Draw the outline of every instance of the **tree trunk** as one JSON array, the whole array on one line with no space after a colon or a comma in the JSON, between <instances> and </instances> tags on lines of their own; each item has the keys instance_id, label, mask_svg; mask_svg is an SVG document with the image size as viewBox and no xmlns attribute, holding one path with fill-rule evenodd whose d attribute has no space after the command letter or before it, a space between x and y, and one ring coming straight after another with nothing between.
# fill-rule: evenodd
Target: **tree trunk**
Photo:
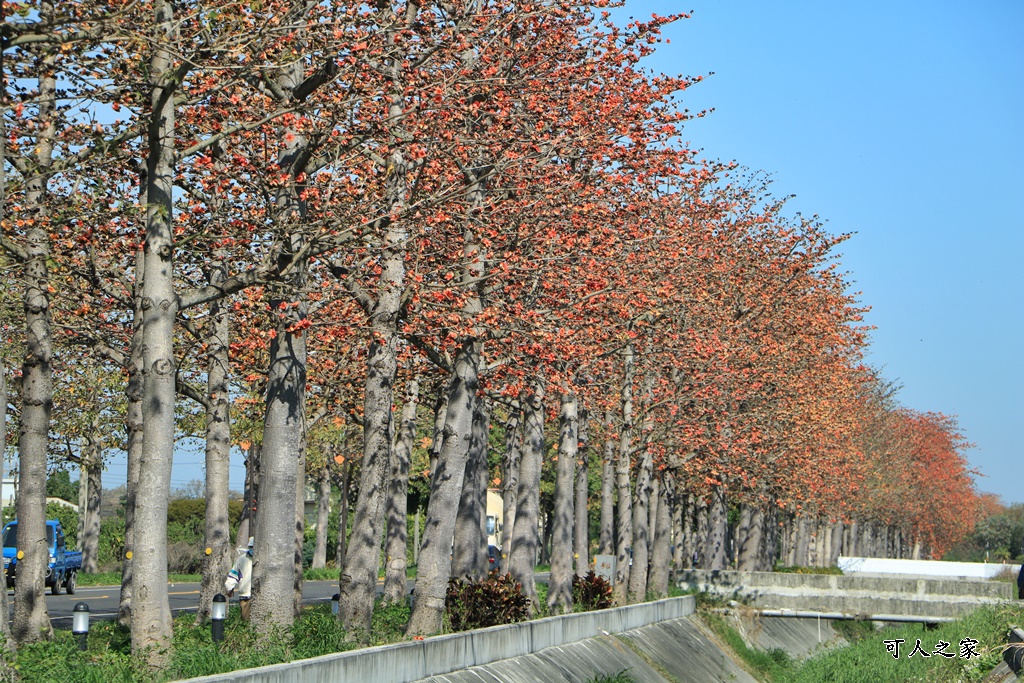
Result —
<instances>
[{"instance_id":1,"label":"tree trunk","mask_svg":"<svg viewBox=\"0 0 1024 683\"><path fill-rule=\"evenodd\" d=\"M742 571L757 571L759 558L761 554L761 548L763 525L763 516L760 509L744 502L740 507L739 525L740 529L740 538L737 549L737 570Z\"/></svg>"},{"instance_id":2,"label":"tree trunk","mask_svg":"<svg viewBox=\"0 0 1024 683\"><path fill-rule=\"evenodd\" d=\"M244 488L244 497L242 514L236 534L235 547L239 551L246 548L248 540L253 535L258 504L259 478L259 455L261 451L261 445L257 443L248 443L249 448L243 451L246 473Z\"/></svg>"},{"instance_id":3,"label":"tree trunk","mask_svg":"<svg viewBox=\"0 0 1024 683\"><path fill-rule=\"evenodd\" d=\"M486 521L487 467L487 442L489 427L489 411L482 398L478 397L474 403L473 427L455 527L451 576L458 578L467 577L478 581L486 576L488 569Z\"/></svg>"},{"instance_id":4,"label":"tree trunk","mask_svg":"<svg viewBox=\"0 0 1024 683\"><path fill-rule=\"evenodd\" d=\"M708 541L709 525L709 501L702 496L697 503L695 534L696 552L696 566L700 568L706 568L708 565L709 547Z\"/></svg>"},{"instance_id":5,"label":"tree trunk","mask_svg":"<svg viewBox=\"0 0 1024 683\"><path fill-rule=\"evenodd\" d=\"M574 511L574 551L576 566L576 575L581 577L586 575L590 567L589 552L589 526L588 493L589 478L588 474L589 458L588 413L585 409L581 411L579 433L579 442L582 446L583 453L579 453L576 474L576 481Z\"/></svg>"},{"instance_id":6,"label":"tree trunk","mask_svg":"<svg viewBox=\"0 0 1024 683\"><path fill-rule=\"evenodd\" d=\"M145 658L150 671L165 669L170 660L172 641L171 616L168 599L167 562L167 509L175 434L175 380L174 327L177 311L177 297L174 288L173 194L175 170L175 118L174 95L180 82L175 70L177 27L173 4L167 0L154 0L153 7L157 37L149 65L151 117L148 123L148 148L146 188L145 276L143 282L143 442L135 504L133 588L131 612L131 639L133 655Z\"/></svg>"},{"instance_id":7,"label":"tree trunk","mask_svg":"<svg viewBox=\"0 0 1024 683\"><path fill-rule=\"evenodd\" d=\"M122 561L122 575L118 614L118 622L123 628L131 625L134 565L135 511L143 444L143 355L142 351L143 337L142 284L144 280L144 253L140 249L136 254L136 277L133 294L133 327L129 350L126 423L127 442L126 447L127 462L124 549Z\"/></svg>"},{"instance_id":8,"label":"tree trunk","mask_svg":"<svg viewBox=\"0 0 1024 683\"><path fill-rule=\"evenodd\" d=\"M83 553L82 573L95 573L99 571L98 564L100 525L101 521L100 510L102 499L102 474L103 468L99 453L96 453L94 458L90 460L85 471L85 482L80 481L80 486L86 489L86 503L84 509L80 507L80 517L84 520L83 533L79 537L79 547Z\"/></svg>"},{"instance_id":9,"label":"tree trunk","mask_svg":"<svg viewBox=\"0 0 1024 683\"><path fill-rule=\"evenodd\" d=\"M301 616L304 581L304 553L306 518L305 513L306 491L306 473L307 451L306 428L304 424L300 437L298 447L298 456L296 464L295 493L295 524L294 528L292 585L293 601L293 619L297 619Z\"/></svg>"},{"instance_id":10,"label":"tree trunk","mask_svg":"<svg viewBox=\"0 0 1024 683\"><path fill-rule=\"evenodd\" d=\"M715 570L723 570L727 568L726 555L726 547L728 531L728 525L726 501L724 488L719 484L712 488L710 509L709 513L706 569Z\"/></svg>"},{"instance_id":11,"label":"tree trunk","mask_svg":"<svg viewBox=\"0 0 1024 683\"><path fill-rule=\"evenodd\" d=\"M434 408L434 420L433 435L429 455L429 463L431 475L436 469L437 462L444 440L444 426L447 414L448 398L448 388L446 383L438 391L438 396Z\"/></svg>"},{"instance_id":12,"label":"tree trunk","mask_svg":"<svg viewBox=\"0 0 1024 683\"><path fill-rule=\"evenodd\" d=\"M845 555L853 557L858 556L859 548L859 544L860 528L857 519L852 519L847 535L847 547L845 550Z\"/></svg>"},{"instance_id":13,"label":"tree trunk","mask_svg":"<svg viewBox=\"0 0 1024 683\"><path fill-rule=\"evenodd\" d=\"M336 566L341 567L345 565L347 552L349 497L350 480L352 467L352 460L348 457L343 464L340 487L338 524L336 550Z\"/></svg>"},{"instance_id":14,"label":"tree trunk","mask_svg":"<svg viewBox=\"0 0 1024 683\"><path fill-rule=\"evenodd\" d=\"M206 411L206 483L205 487L206 505L204 536L204 554L199 602L196 617L197 625L209 616L214 595L223 591L224 578L233 563L228 505L230 454L229 376L230 370L228 347L230 331L229 326L228 300L217 300L210 305L211 332L207 340L207 397L210 402ZM217 287L227 278L226 255L218 252L216 259L209 266L208 283Z\"/></svg>"},{"instance_id":15,"label":"tree trunk","mask_svg":"<svg viewBox=\"0 0 1024 683\"><path fill-rule=\"evenodd\" d=\"M5 465L6 439L6 422L8 402L8 396L6 379L7 371L6 367L0 362L0 447L0 491L0 510L2 510L3 493L2 480L6 476ZM9 619L0 619L0 649L6 652L13 651L14 643ZM0 604L0 614L9 614L9 609L6 585L6 568L0 563ZM0 168L0 219L4 211L4 187L5 179L1 175L5 172ZM4 150L3 125L0 121L0 150ZM0 516L0 525L5 521ZM4 163L0 157L0 164ZM6 661L6 657L1 658Z\"/></svg>"},{"instance_id":16,"label":"tree trunk","mask_svg":"<svg viewBox=\"0 0 1024 683\"><path fill-rule=\"evenodd\" d=\"M657 598L662 598L668 596L669 576L669 570L671 559L670 545L671 529L670 509L667 488L657 476L653 482L653 487L651 503L655 510L651 551L650 571L646 590Z\"/></svg>"},{"instance_id":17,"label":"tree trunk","mask_svg":"<svg viewBox=\"0 0 1024 683\"><path fill-rule=\"evenodd\" d=\"M838 521L831 526L832 532L831 543L829 555L828 566L837 566L842 549L842 543L844 528L842 521Z\"/></svg>"},{"instance_id":18,"label":"tree trunk","mask_svg":"<svg viewBox=\"0 0 1024 683\"><path fill-rule=\"evenodd\" d=\"M43 596L48 558L45 522L45 490L48 441L53 400L52 363L53 349L52 314L50 304L49 263L51 252L46 204L48 173L52 161L56 110L55 54L50 53L39 58L39 68L36 123L38 132L31 155L31 169L25 176L24 203L32 220L26 220L25 257L22 266L25 339L21 384L21 411L18 443L19 463L19 485L16 505L18 524L18 553L22 555L17 564L12 633L19 646L52 638L52 628ZM44 20L53 16L54 6L44 3L39 10Z\"/></svg>"},{"instance_id":19,"label":"tree trunk","mask_svg":"<svg viewBox=\"0 0 1024 683\"><path fill-rule=\"evenodd\" d=\"M684 567L688 569L693 569L698 566L696 558L698 552L697 545L697 505L696 498L691 492L686 499L683 521L684 555Z\"/></svg>"},{"instance_id":20,"label":"tree trunk","mask_svg":"<svg viewBox=\"0 0 1024 683\"><path fill-rule=\"evenodd\" d=\"M616 468L617 508L617 531L616 570L613 588L613 598L616 605L627 605L627 591L629 583L633 541L632 496L630 480L633 416L632 386L634 375L634 350L631 344L625 348L623 355L624 372L621 395L622 422Z\"/></svg>"},{"instance_id":21,"label":"tree trunk","mask_svg":"<svg viewBox=\"0 0 1024 683\"><path fill-rule=\"evenodd\" d=\"M651 530L649 528L649 507L652 503L653 486L652 481L652 460L649 447L645 445L636 477L636 490L633 509L633 523L632 562L629 579L629 600L634 603L646 601L647 579L649 571L649 547Z\"/></svg>"},{"instance_id":22,"label":"tree trunk","mask_svg":"<svg viewBox=\"0 0 1024 683\"><path fill-rule=\"evenodd\" d=\"M321 569L326 568L327 531L330 508L331 484L330 478L329 459L326 459L324 465L320 468L317 478L317 517L315 533L315 542L313 555L311 563L311 569Z\"/></svg>"},{"instance_id":23,"label":"tree trunk","mask_svg":"<svg viewBox=\"0 0 1024 683\"><path fill-rule=\"evenodd\" d=\"M605 411L605 422L607 429L602 460L600 521L599 554L612 554L615 550L614 540L615 484L614 474L615 452L615 442L613 438L614 426L614 416L610 408Z\"/></svg>"},{"instance_id":24,"label":"tree trunk","mask_svg":"<svg viewBox=\"0 0 1024 683\"><path fill-rule=\"evenodd\" d=\"M673 575L678 576L685 566L685 537L683 500L677 489L677 481L675 477L670 475L668 480L669 490L667 496L670 506L673 552L672 561Z\"/></svg>"},{"instance_id":25,"label":"tree trunk","mask_svg":"<svg viewBox=\"0 0 1024 683\"><path fill-rule=\"evenodd\" d=\"M544 453L544 386L538 380L524 400L524 428L523 451L520 469L519 487L517 495L517 513L511 552L508 559L509 573L522 585L523 593L531 600L531 612L535 613L539 606L534 577L534 569L536 564L540 540L539 535L539 498L542 462Z\"/></svg>"},{"instance_id":26,"label":"tree trunk","mask_svg":"<svg viewBox=\"0 0 1024 683\"><path fill-rule=\"evenodd\" d=\"M274 283L270 290L270 307L276 314L274 335L271 339L264 424L259 464L260 478L253 552L251 618L254 629L261 638L270 637L277 629L290 627L294 619L296 583L301 580L301 570L297 575L296 566L301 564L300 521L303 511L298 503L304 482L305 451L307 359L306 319L308 307L304 293L307 269L300 263L285 280ZM282 153L280 166L294 174L295 157L306 147L302 134L286 129L281 138L290 139ZM278 209L290 222L297 209L295 195L282 189ZM287 251L293 255L302 249L302 236L293 235Z\"/></svg>"},{"instance_id":27,"label":"tree trunk","mask_svg":"<svg viewBox=\"0 0 1024 683\"><path fill-rule=\"evenodd\" d=\"M797 518L796 531L795 554L795 566L804 567L808 566L809 530L809 525L806 515L802 514Z\"/></svg>"},{"instance_id":28,"label":"tree trunk","mask_svg":"<svg viewBox=\"0 0 1024 683\"><path fill-rule=\"evenodd\" d=\"M553 506L551 563L547 603L551 614L555 615L572 612L573 540L574 516L574 477L578 452L578 397L573 393L565 392L560 398L558 461L556 467L556 479Z\"/></svg>"},{"instance_id":29,"label":"tree trunk","mask_svg":"<svg viewBox=\"0 0 1024 683\"><path fill-rule=\"evenodd\" d=\"M408 483L412 451L416 428L416 415L419 399L419 378L414 376L409 379L406 388L406 396L401 415L401 419L392 455L389 497L386 514L387 522L386 533L384 603L398 604L404 602L406 596L408 532Z\"/></svg>"},{"instance_id":30,"label":"tree trunk","mask_svg":"<svg viewBox=\"0 0 1024 683\"><path fill-rule=\"evenodd\" d=\"M773 509L766 512L759 509L757 513L761 518L761 526L763 540L757 570L762 571L773 571L779 552L780 530L777 511Z\"/></svg>"},{"instance_id":31,"label":"tree trunk","mask_svg":"<svg viewBox=\"0 0 1024 683\"><path fill-rule=\"evenodd\" d=\"M505 426L505 450L502 462L503 523L501 547L502 555L502 573L510 573L509 560L511 554L514 530L517 513L520 472L522 453L522 410L518 400L513 400L510 405Z\"/></svg>"},{"instance_id":32,"label":"tree trunk","mask_svg":"<svg viewBox=\"0 0 1024 683\"><path fill-rule=\"evenodd\" d=\"M473 435L474 410L479 388L478 371L482 344L474 338L465 339L456 355L454 373L451 379L443 441L436 468L432 475L431 489L415 588L415 598L407 632L411 636L436 633L441 630L444 611L447 584L451 571L452 549L457 512Z\"/></svg>"},{"instance_id":33,"label":"tree trunk","mask_svg":"<svg viewBox=\"0 0 1024 683\"><path fill-rule=\"evenodd\" d=\"M397 371L397 324L405 278L405 255L409 233L403 221L396 220L389 225L382 262L382 271L378 287L376 304L369 313L372 338L368 353L364 401L364 448L352 534L345 565L340 578L339 618L346 629L365 635L370 632L383 535L394 429L392 410L394 400L393 387ZM408 166L399 147L391 154L394 182L404 182ZM404 206L404 188L394 187L391 194L393 212L401 211Z\"/></svg>"}]
</instances>

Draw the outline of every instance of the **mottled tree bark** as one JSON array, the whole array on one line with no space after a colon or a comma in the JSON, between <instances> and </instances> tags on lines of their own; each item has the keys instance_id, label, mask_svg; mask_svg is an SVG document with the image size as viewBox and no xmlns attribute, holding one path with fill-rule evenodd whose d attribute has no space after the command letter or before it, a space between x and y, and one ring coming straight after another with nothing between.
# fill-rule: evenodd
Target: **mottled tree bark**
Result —
<instances>
[{"instance_id":1,"label":"mottled tree bark","mask_svg":"<svg viewBox=\"0 0 1024 683\"><path fill-rule=\"evenodd\" d=\"M260 497L254 535L251 612L253 627L261 639L269 638L279 629L289 627L294 621L302 579L301 569L303 510L305 466L308 302L306 292L308 269L305 257L300 256L308 240L304 234L306 205L302 198L310 143L297 121L282 122L277 131L279 149L277 164L287 181L280 186L275 197L274 218L287 233L281 249L280 261L289 264L268 287L270 308L275 317L274 335L270 342L266 400L260 463ZM282 68L275 75L274 84L282 103L292 103L294 94L304 80L304 66L299 61Z\"/></svg>"},{"instance_id":2,"label":"mottled tree bark","mask_svg":"<svg viewBox=\"0 0 1024 683\"><path fill-rule=\"evenodd\" d=\"M686 496L685 508L683 513L684 555L684 567L688 569L693 569L698 566L695 560L697 549L696 511L697 511L696 497L691 493Z\"/></svg>"},{"instance_id":3,"label":"mottled tree bark","mask_svg":"<svg viewBox=\"0 0 1024 683\"><path fill-rule=\"evenodd\" d=\"M385 203L390 216L396 218L388 224L378 257L381 269L372 305L364 307L369 318L372 338L368 356L364 403L365 414L362 468L347 559L340 578L339 620L347 629L368 635L371 625L382 539L385 531L385 513L394 429L392 416L393 388L397 367L398 324L406 282L406 257L410 235L408 222L402 218L409 205L410 177L417 163L408 156L406 141L410 134L402 128L408 101L402 36L417 24L420 8L419 3L406 3L402 15L394 15L384 37L389 49L382 57L380 68L389 82L387 131L389 138L385 184ZM425 593L437 590L433 586L424 593L417 591L417 606L431 602ZM460 489L465 460L459 458L457 477ZM469 351L470 362L478 362L479 350L472 340L474 351ZM469 439L469 428L460 433L460 438ZM452 381L462 383L464 377Z\"/></svg>"},{"instance_id":4,"label":"mottled tree bark","mask_svg":"<svg viewBox=\"0 0 1024 683\"><path fill-rule=\"evenodd\" d=\"M473 429L466 465L455 528L451 576L456 577L468 577L475 580L485 577L488 569L486 521L487 465L487 440L489 428L489 410L479 397L474 404Z\"/></svg>"},{"instance_id":5,"label":"mottled tree bark","mask_svg":"<svg viewBox=\"0 0 1024 683\"><path fill-rule=\"evenodd\" d=\"M712 489L709 513L707 544L707 558L705 568L712 570L723 570L727 568L727 544L728 525L725 492L721 485L716 485Z\"/></svg>"},{"instance_id":6,"label":"mottled tree bark","mask_svg":"<svg viewBox=\"0 0 1024 683\"><path fill-rule=\"evenodd\" d=\"M452 549L457 514L473 432L473 416L479 388L478 375L481 345L476 339L465 339L456 354L454 374L451 378L443 441L436 468L432 474L431 489L415 587L415 599L407 631L410 636L436 633L441 630L447 583L451 573Z\"/></svg>"},{"instance_id":7,"label":"mottled tree bark","mask_svg":"<svg viewBox=\"0 0 1024 683\"><path fill-rule=\"evenodd\" d=\"M539 495L542 463L544 451L544 388L542 382L536 382L524 400L524 429L523 452L521 463L516 520L512 548L509 558L509 573L523 586L523 593L531 600L531 611L535 613L539 606L534 577L534 572L539 546Z\"/></svg>"},{"instance_id":8,"label":"mottled tree bark","mask_svg":"<svg viewBox=\"0 0 1024 683\"><path fill-rule=\"evenodd\" d=\"M6 448L6 420L8 403L7 380L7 368L0 363L0 446ZM14 643L9 619L0 619L0 649L7 652L13 651ZM6 568L0 563L0 588L0 614L9 614L9 609L6 586ZM0 451L0 502L3 498L2 480L6 475L4 454ZM3 214L4 198L3 185L6 181L0 174L0 218ZM0 150L4 150L4 142L2 138L3 126L0 122ZM0 660L6 661L6 657L0 657ZM4 159L0 159L1 165ZM4 170L0 170L1 175Z\"/></svg>"},{"instance_id":9,"label":"mottled tree bark","mask_svg":"<svg viewBox=\"0 0 1024 683\"><path fill-rule=\"evenodd\" d=\"M580 416L579 425L579 442L583 451L578 455L576 475L574 511L574 539L573 543L576 568L576 574L581 577L586 575L590 567L589 552L589 512L588 507L589 457L588 416L587 410L583 409Z\"/></svg>"},{"instance_id":10,"label":"mottled tree bark","mask_svg":"<svg viewBox=\"0 0 1024 683\"><path fill-rule=\"evenodd\" d=\"M501 572L506 573L510 572L509 564L517 512L523 437L522 432L522 409L518 399L510 402L505 427L505 449L502 461L503 526L501 541L502 561Z\"/></svg>"},{"instance_id":11,"label":"mottled tree bark","mask_svg":"<svg viewBox=\"0 0 1024 683\"><path fill-rule=\"evenodd\" d=\"M98 561L100 525L100 508L102 500L102 473L103 467L101 454L94 449L87 456L83 457L79 487L84 490L84 506L80 504L81 531L79 537L79 547L83 554L82 573L97 573L99 569Z\"/></svg>"},{"instance_id":12,"label":"mottled tree bark","mask_svg":"<svg viewBox=\"0 0 1024 683\"><path fill-rule=\"evenodd\" d=\"M142 354L143 334L142 290L145 262L143 252L139 250L136 254L136 275L133 294L134 309L133 314L133 327L129 350L126 423L127 440L126 447L127 463L124 550L118 617L119 624L127 628L131 624L134 566L135 511L143 443L143 412L142 408L143 392Z\"/></svg>"},{"instance_id":13,"label":"mottled tree bark","mask_svg":"<svg viewBox=\"0 0 1024 683\"><path fill-rule=\"evenodd\" d=\"M845 552L846 555L851 556L857 556L860 549L859 543L860 537L860 526L857 519L853 519L846 535L847 545Z\"/></svg>"},{"instance_id":14,"label":"mottled tree bark","mask_svg":"<svg viewBox=\"0 0 1024 683\"><path fill-rule=\"evenodd\" d=\"M634 350L630 343L623 352L624 375L621 390L621 401L622 421L616 467L617 511L617 536L615 580L613 586L613 597L616 605L627 605L627 594L631 569L630 564L632 555L633 533L632 495L630 477L632 448L633 404L632 387L634 376Z\"/></svg>"},{"instance_id":15,"label":"mottled tree bark","mask_svg":"<svg viewBox=\"0 0 1024 683\"><path fill-rule=\"evenodd\" d=\"M229 378L230 374L228 347L230 331L229 324L228 301L219 299L210 304L210 333L207 339L207 398L209 403L206 407L206 450L205 457L206 483L205 487L206 507L204 534L204 554L199 602L196 617L197 624L209 616L214 595L223 591L224 579L232 563L228 502L230 454ZM207 278L210 285L219 286L227 277L226 253L218 252L209 266Z\"/></svg>"},{"instance_id":16,"label":"mottled tree bark","mask_svg":"<svg viewBox=\"0 0 1024 683\"><path fill-rule=\"evenodd\" d=\"M438 391L438 395L434 407L434 419L433 436L429 454L430 473L435 471L438 458L442 448L444 439L444 426L447 414L448 396L448 385L444 383Z\"/></svg>"},{"instance_id":17,"label":"mottled tree bark","mask_svg":"<svg viewBox=\"0 0 1024 683\"><path fill-rule=\"evenodd\" d=\"M24 170L24 204L32 220L25 221L25 257L22 266L25 342L20 389L21 401L18 444L19 464L19 486L16 504L18 531L17 563L12 633L19 646L52 638L52 628L43 596L48 558L45 522L45 491L48 440L53 399L52 365L53 347L52 314L50 304L49 263L51 251L46 203L48 174L52 161L57 103L54 54L44 54L35 64L39 71L36 115L37 135L31 155L31 167ZM45 1L38 10L44 19L54 16L54 6Z\"/></svg>"},{"instance_id":18,"label":"mottled tree bark","mask_svg":"<svg viewBox=\"0 0 1024 683\"><path fill-rule=\"evenodd\" d=\"M741 571L758 571L762 550L761 546L764 539L764 516L760 508L744 503L740 509L740 526L745 528L737 552L737 569Z\"/></svg>"},{"instance_id":19,"label":"mottled tree bark","mask_svg":"<svg viewBox=\"0 0 1024 683\"><path fill-rule=\"evenodd\" d=\"M298 445L298 456L296 464L295 493L295 522L294 526L292 587L293 603L293 619L297 619L301 616L304 585L304 553L306 518L305 514L307 446L305 419L303 424ZM303 408L303 418L305 412Z\"/></svg>"},{"instance_id":20,"label":"mottled tree bark","mask_svg":"<svg viewBox=\"0 0 1024 683\"><path fill-rule=\"evenodd\" d=\"M151 114L147 123L148 145L146 188L146 228L144 250L142 371L143 375L143 441L136 492L133 552L133 587L131 611L131 641L133 655L144 657L150 670L164 669L169 662L172 642L171 616L168 599L167 562L167 508L175 432L175 377L174 330L178 300L174 287L173 193L175 170L175 117L174 96L180 83L175 63L179 20L174 17L174 4L166 0L153 0L155 39L149 65Z\"/></svg>"},{"instance_id":21,"label":"mottled tree bark","mask_svg":"<svg viewBox=\"0 0 1024 683\"><path fill-rule=\"evenodd\" d=\"M329 458L317 472L317 514L314 549L311 564L311 569L321 569L326 567L327 531L330 510L331 481L330 481Z\"/></svg>"},{"instance_id":22,"label":"mottled tree bark","mask_svg":"<svg viewBox=\"0 0 1024 683\"><path fill-rule=\"evenodd\" d=\"M615 490L614 465L615 461L614 416L611 409L607 409L605 413L605 424L607 429L602 460L600 521L599 554L612 554L615 550L614 540L615 510Z\"/></svg>"},{"instance_id":23,"label":"mottled tree bark","mask_svg":"<svg viewBox=\"0 0 1024 683\"><path fill-rule=\"evenodd\" d=\"M697 559L696 566L700 568L707 568L708 564L709 550L708 538L709 530L709 516L710 505L708 500L701 496L697 502L695 533L695 540Z\"/></svg>"},{"instance_id":24,"label":"mottled tree bark","mask_svg":"<svg viewBox=\"0 0 1024 683\"><path fill-rule=\"evenodd\" d=\"M669 571L671 560L671 523L667 489L660 479L656 477L653 482L651 504L655 511L651 548L650 571L646 590L656 598L662 598L668 596L669 576Z\"/></svg>"},{"instance_id":25,"label":"mottled tree bark","mask_svg":"<svg viewBox=\"0 0 1024 683\"><path fill-rule=\"evenodd\" d=\"M348 532L349 500L349 494L352 464L351 459L347 459L343 464L341 479L339 486L340 491L339 500L339 517L336 548L336 566L343 567L346 560Z\"/></svg>"},{"instance_id":26,"label":"mottled tree bark","mask_svg":"<svg viewBox=\"0 0 1024 683\"><path fill-rule=\"evenodd\" d=\"M411 377L406 384L406 394L392 455L389 497L386 515L387 520L385 562L384 603L399 604L405 600L406 593L408 514L408 483L413 443L416 429L416 415L419 399L419 377Z\"/></svg>"},{"instance_id":27,"label":"mottled tree bark","mask_svg":"<svg viewBox=\"0 0 1024 683\"><path fill-rule=\"evenodd\" d=\"M556 478L553 507L551 564L547 604L552 615L572 612L573 541L574 513L574 477L578 452L578 398L573 392L563 392L560 397L558 459L556 467Z\"/></svg>"},{"instance_id":28,"label":"mottled tree bark","mask_svg":"<svg viewBox=\"0 0 1024 683\"><path fill-rule=\"evenodd\" d=\"M685 547L684 510L683 500L677 489L677 479L671 475L666 481L668 485L667 500L669 504L671 520L673 551L672 561L673 575L678 576L685 566Z\"/></svg>"},{"instance_id":29,"label":"mottled tree bark","mask_svg":"<svg viewBox=\"0 0 1024 683\"><path fill-rule=\"evenodd\" d=\"M795 557L795 566L803 567L808 566L809 526L806 515L802 514L797 517L796 528Z\"/></svg>"},{"instance_id":30,"label":"mottled tree bark","mask_svg":"<svg viewBox=\"0 0 1024 683\"><path fill-rule=\"evenodd\" d=\"M842 521L838 521L832 525L832 533L830 551L829 555L828 566L837 566L842 549L842 543L844 528Z\"/></svg>"},{"instance_id":31,"label":"mottled tree bark","mask_svg":"<svg viewBox=\"0 0 1024 683\"><path fill-rule=\"evenodd\" d=\"M649 513L653 492L652 473L652 460L649 448L645 445L638 469L636 481L636 491L633 506L633 520L632 565L629 578L629 600L634 603L646 601L647 579L649 571L649 546L650 542Z\"/></svg>"},{"instance_id":32,"label":"mottled tree bark","mask_svg":"<svg viewBox=\"0 0 1024 683\"><path fill-rule=\"evenodd\" d=\"M293 300L286 290L271 299L271 310L285 310L289 315L279 317L270 346L270 363L260 463L260 490L254 536L251 617L254 628L263 638L292 624L294 611L296 524L298 518L297 491L301 483L300 463L304 443L306 368L306 330L296 328L295 323L306 318L305 302Z\"/></svg>"}]
</instances>

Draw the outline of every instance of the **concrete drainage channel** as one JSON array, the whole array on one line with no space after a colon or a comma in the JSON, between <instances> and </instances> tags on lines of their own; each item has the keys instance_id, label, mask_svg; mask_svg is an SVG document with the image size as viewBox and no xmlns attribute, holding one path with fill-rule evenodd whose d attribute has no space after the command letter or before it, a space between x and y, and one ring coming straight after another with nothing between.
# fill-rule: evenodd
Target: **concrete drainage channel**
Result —
<instances>
[{"instance_id":1,"label":"concrete drainage channel","mask_svg":"<svg viewBox=\"0 0 1024 683\"><path fill-rule=\"evenodd\" d=\"M582 683L599 675L612 675L627 669L635 683L734 681L744 683L756 682L725 654L690 616L695 612L695 597L685 596L629 606L542 619L390 645L345 652L273 666L190 679L190 683L312 683L341 681L375 683L410 683L418 681L457 683L467 682L520 683L539 681Z\"/></svg>"}]
</instances>

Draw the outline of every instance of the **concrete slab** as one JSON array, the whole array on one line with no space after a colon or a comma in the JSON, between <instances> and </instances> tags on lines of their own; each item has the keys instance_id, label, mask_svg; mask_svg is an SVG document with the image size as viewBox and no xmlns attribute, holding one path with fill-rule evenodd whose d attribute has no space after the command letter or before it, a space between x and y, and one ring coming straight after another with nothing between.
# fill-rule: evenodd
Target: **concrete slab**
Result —
<instances>
[{"instance_id":1,"label":"concrete slab","mask_svg":"<svg viewBox=\"0 0 1024 683\"><path fill-rule=\"evenodd\" d=\"M722 682L757 683L755 679L718 645L713 635L708 632L694 619L687 618L669 621L623 633L621 637L629 642L671 676L672 680L684 683L715 683Z\"/></svg>"}]
</instances>

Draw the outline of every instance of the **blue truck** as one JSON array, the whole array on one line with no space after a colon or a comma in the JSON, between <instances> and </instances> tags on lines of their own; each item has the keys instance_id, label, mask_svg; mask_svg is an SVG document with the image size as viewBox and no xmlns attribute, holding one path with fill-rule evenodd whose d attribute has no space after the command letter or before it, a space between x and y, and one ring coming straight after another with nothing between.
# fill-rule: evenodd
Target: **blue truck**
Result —
<instances>
[{"instance_id":1,"label":"blue truck","mask_svg":"<svg viewBox=\"0 0 1024 683\"><path fill-rule=\"evenodd\" d=\"M77 586L77 574L82 565L82 552L67 550L64 532L59 520L46 520L46 539L49 550L49 560L46 573L45 584L54 596L66 589L68 594L74 594ZM6 524L3 529L3 558L8 589L13 587L16 579L18 558L17 519Z\"/></svg>"}]
</instances>

